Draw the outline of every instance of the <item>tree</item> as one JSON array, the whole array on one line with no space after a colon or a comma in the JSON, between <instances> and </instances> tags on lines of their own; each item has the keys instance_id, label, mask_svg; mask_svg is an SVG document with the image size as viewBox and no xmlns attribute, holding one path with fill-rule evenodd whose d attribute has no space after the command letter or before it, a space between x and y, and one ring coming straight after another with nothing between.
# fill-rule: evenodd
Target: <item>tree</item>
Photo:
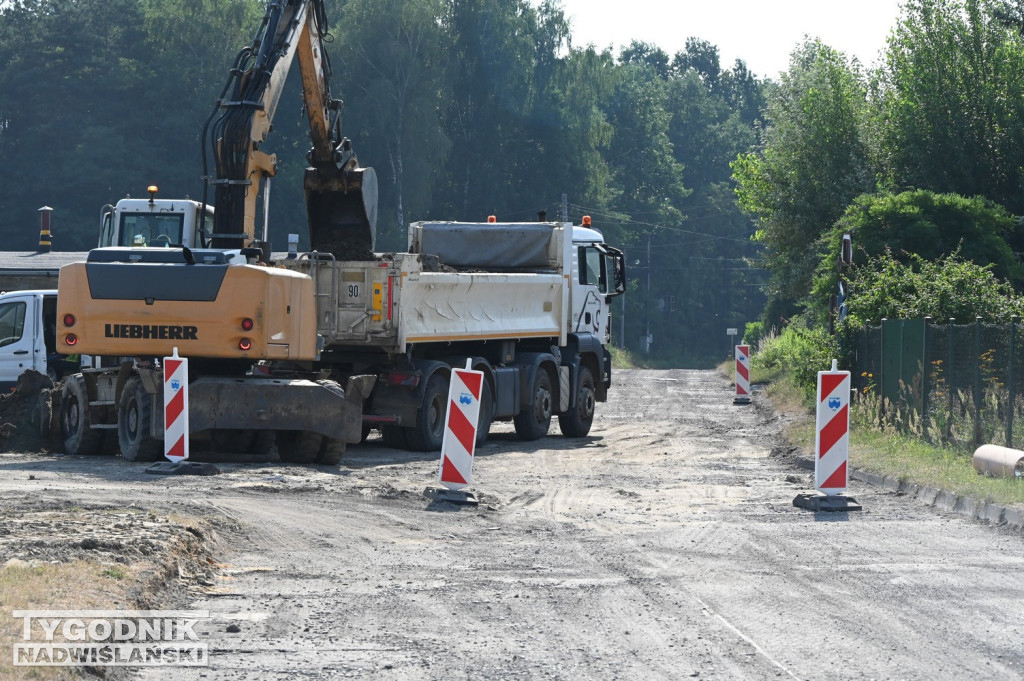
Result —
<instances>
[{"instance_id":1,"label":"tree","mask_svg":"<svg viewBox=\"0 0 1024 681\"><path fill-rule=\"evenodd\" d=\"M130 192L140 195L150 183L160 185L162 195L181 196L199 189L200 127L216 96L215 82L224 78L229 57L227 41L240 34L241 17L250 18L260 3L255 0L198 1L112 0L17 0L0 10L0 115L0 207L12 225L36 223L35 210L44 204L54 206L55 247L60 250L86 248L96 243L99 207ZM36 231L19 227L4 235L7 248L28 248L36 242Z\"/></svg>"},{"instance_id":2,"label":"tree","mask_svg":"<svg viewBox=\"0 0 1024 681\"><path fill-rule=\"evenodd\" d=\"M888 250L853 268L846 326L850 329L856 329L868 324L877 324L881 318L902 319L923 318L972 320L979 316L988 321L1002 321L1024 313L1024 300L1017 295L1011 285L993 274L991 266L979 265L961 257L955 252L932 261L915 254L899 260Z\"/></svg>"},{"instance_id":3,"label":"tree","mask_svg":"<svg viewBox=\"0 0 1024 681\"><path fill-rule=\"evenodd\" d=\"M1015 229L1014 218L1002 207L981 197L964 197L952 194L936 194L921 189L898 194L867 194L855 199L822 241L825 255L818 269L815 285L814 306L820 321L825 319L825 303L837 287L837 261L843 234L851 234L855 246L855 263L861 264L884 255L905 265L922 260L935 263L956 253L958 258L990 269L994 276L1019 287L1024 283L1024 269L1008 243Z\"/></svg>"},{"instance_id":4,"label":"tree","mask_svg":"<svg viewBox=\"0 0 1024 681\"><path fill-rule=\"evenodd\" d=\"M889 42L885 63L877 77L873 98L879 103L875 120L876 153L890 186L896 189L916 187L943 193L986 196L1016 212L1024 212L1024 166L1020 163L1024 150L1024 36L995 17L996 4L988 0L915 0L908 2Z\"/></svg>"},{"instance_id":5,"label":"tree","mask_svg":"<svg viewBox=\"0 0 1024 681\"><path fill-rule=\"evenodd\" d=\"M525 138L523 126L536 98L534 75L536 11L526 0L448 0L448 14L444 24L448 32L449 72L447 100L442 119L446 134L452 142L451 159L439 204L443 213L453 219L480 219L492 212L506 217L524 211L517 199L522 182L528 177L533 165L530 150L521 144Z\"/></svg>"},{"instance_id":6,"label":"tree","mask_svg":"<svg viewBox=\"0 0 1024 681\"><path fill-rule=\"evenodd\" d=\"M359 132L361 161L365 164L372 159L385 180L381 204L388 208L378 229L380 240L394 250L402 248L408 214L423 218L430 209L434 187L451 145L441 126L440 115L446 59L444 44L446 38L440 24L445 9L441 0L350 0L346 5L340 32L339 60L344 90L351 95L346 111L346 125Z\"/></svg>"},{"instance_id":7,"label":"tree","mask_svg":"<svg viewBox=\"0 0 1024 681\"><path fill-rule=\"evenodd\" d=\"M792 312L794 303L803 300L811 289L812 275L820 259L817 239L838 219L852 198L873 188L874 175L861 134L865 105L865 87L858 73L840 53L816 40L809 40L792 54L790 68L769 98L766 123L759 152L741 155L732 165L740 206L759 221L756 238L767 247L765 261L772 274L774 309Z\"/></svg>"}]
</instances>

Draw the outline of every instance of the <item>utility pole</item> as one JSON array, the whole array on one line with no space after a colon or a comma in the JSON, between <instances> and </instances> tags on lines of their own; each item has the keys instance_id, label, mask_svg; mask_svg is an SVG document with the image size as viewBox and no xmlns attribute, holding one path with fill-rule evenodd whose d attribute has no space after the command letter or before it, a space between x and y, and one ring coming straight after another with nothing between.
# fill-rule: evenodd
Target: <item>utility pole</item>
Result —
<instances>
[{"instance_id":1,"label":"utility pole","mask_svg":"<svg viewBox=\"0 0 1024 681\"><path fill-rule=\"evenodd\" d=\"M562 217L562 222L564 223L569 221L568 214L567 197L567 193L562 193L561 197Z\"/></svg>"},{"instance_id":2,"label":"utility pole","mask_svg":"<svg viewBox=\"0 0 1024 681\"><path fill-rule=\"evenodd\" d=\"M626 349L625 338L625 326L626 308L625 301L626 295L621 296L622 309L620 317L620 346L622 349ZM623 263L628 262L624 248L623 250Z\"/></svg>"},{"instance_id":3,"label":"utility pole","mask_svg":"<svg viewBox=\"0 0 1024 681\"><path fill-rule=\"evenodd\" d=\"M645 344L645 354L649 353L651 341L649 318L650 318L650 310L652 302L651 291L651 233L649 232L647 236L647 294L648 298L647 305L646 321L645 323L646 329Z\"/></svg>"}]
</instances>

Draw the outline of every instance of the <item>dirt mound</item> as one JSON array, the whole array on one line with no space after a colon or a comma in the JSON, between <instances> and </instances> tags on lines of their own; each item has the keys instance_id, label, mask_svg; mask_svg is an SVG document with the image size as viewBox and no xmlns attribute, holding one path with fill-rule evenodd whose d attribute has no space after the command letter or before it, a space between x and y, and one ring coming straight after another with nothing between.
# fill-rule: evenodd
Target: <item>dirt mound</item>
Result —
<instances>
[{"instance_id":1,"label":"dirt mound","mask_svg":"<svg viewBox=\"0 0 1024 681\"><path fill-rule=\"evenodd\" d=\"M29 370L20 375L14 391L0 396L0 451L60 451L61 441L56 415L60 397L60 385L55 386L49 377L34 370Z\"/></svg>"}]
</instances>

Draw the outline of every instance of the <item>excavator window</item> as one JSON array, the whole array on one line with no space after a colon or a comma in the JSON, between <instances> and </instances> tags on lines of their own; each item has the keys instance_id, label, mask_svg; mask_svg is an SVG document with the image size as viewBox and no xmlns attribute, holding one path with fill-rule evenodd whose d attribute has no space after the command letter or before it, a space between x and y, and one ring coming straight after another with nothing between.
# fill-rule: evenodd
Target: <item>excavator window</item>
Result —
<instances>
[{"instance_id":1,"label":"excavator window","mask_svg":"<svg viewBox=\"0 0 1024 681\"><path fill-rule=\"evenodd\" d=\"M182 235L184 215L180 213L130 213L121 215L121 223L119 233L119 246L129 246L167 247L182 244Z\"/></svg>"}]
</instances>

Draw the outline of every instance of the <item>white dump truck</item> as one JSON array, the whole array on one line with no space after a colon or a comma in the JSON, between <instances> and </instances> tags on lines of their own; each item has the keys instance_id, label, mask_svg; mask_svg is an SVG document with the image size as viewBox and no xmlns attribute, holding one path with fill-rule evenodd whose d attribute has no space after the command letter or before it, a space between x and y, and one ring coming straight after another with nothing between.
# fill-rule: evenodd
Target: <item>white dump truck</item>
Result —
<instances>
[{"instance_id":1,"label":"white dump truck","mask_svg":"<svg viewBox=\"0 0 1024 681\"><path fill-rule=\"evenodd\" d=\"M392 444L424 450L437 449L442 441L450 368L470 365L485 374L478 439L485 439L492 420L512 420L521 439L536 439L547 433L551 416L557 416L563 434L576 437L588 434L597 402L604 401L611 381L610 356L606 347L610 339L610 301L624 291L625 275L621 251L604 244L602 234L588 226L546 222L508 223L416 222L409 229L409 252L386 255L375 261L336 261L332 256L314 253L282 264L312 277L318 305L317 334L324 340L320 360L339 381L351 375L370 373L379 377L362 410L364 428L377 426Z\"/></svg>"}]
</instances>

